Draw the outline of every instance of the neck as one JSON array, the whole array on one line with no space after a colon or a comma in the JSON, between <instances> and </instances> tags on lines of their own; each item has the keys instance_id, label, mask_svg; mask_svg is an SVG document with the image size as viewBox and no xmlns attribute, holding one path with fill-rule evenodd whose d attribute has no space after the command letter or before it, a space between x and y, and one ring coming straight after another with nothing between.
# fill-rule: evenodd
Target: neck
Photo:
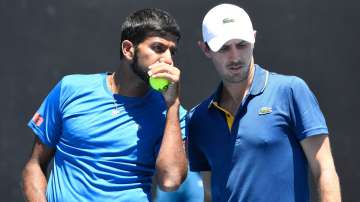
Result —
<instances>
[{"instance_id":1,"label":"neck","mask_svg":"<svg viewBox=\"0 0 360 202\"><path fill-rule=\"evenodd\" d=\"M113 74L109 75L108 80L109 78L109 86L113 93L118 94L125 96L132 97L139 97L143 96L148 92L149 88L148 84L132 71L131 68L130 64L123 62L121 62L120 66Z\"/></svg>"},{"instance_id":2,"label":"neck","mask_svg":"<svg viewBox=\"0 0 360 202\"><path fill-rule=\"evenodd\" d=\"M247 79L238 83L227 83L223 82L223 86L222 90L221 95L220 105L229 111L230 113L235 114L244 98L247 94L248 93L252 83L254 75L255 68L254 67L254 59L250 64L250 68Z\"/></svg>"}]
</instances>

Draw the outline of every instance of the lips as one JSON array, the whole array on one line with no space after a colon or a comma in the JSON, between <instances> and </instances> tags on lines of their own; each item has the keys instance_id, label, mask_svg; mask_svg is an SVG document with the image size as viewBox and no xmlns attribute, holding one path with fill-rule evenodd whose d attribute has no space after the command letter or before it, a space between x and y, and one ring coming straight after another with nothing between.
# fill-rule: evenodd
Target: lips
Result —
<instances>
[{"instance_id":1,"label":"lips","mask_svg":"<svg viewBox=\"0 0 360 202\"><path fill-rule=\"evenodd\" d=\"M237 69L241 68L241 66L231 66L230 69Z\"/></svg>"},{"instance_id":2,"label":"lips","mask_svg":"<svg viewBox=\"0 0 360 202\"><path fill-rule=\"evenodd\" d=\"M229 66L228 66L227 70L230 74L234 75L243 74L244 69L246 68L246 65L231 65Z\"/></svg>"},{"instance_id":3,"label":"lips","mask_svg":"<svg viewBox=\"0 0 360 202\"><path fill-rule=\"evenodd\" d=\"M228 66L230 70L237 70L242 68L246 66L244 65L235 65L233 66Z\"/></svg>"}]
</instances>

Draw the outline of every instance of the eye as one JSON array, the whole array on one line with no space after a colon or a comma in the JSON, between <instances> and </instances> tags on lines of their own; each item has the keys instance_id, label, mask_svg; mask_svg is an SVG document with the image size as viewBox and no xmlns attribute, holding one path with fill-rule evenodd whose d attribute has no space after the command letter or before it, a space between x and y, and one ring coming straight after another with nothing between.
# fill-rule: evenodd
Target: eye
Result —
<instances>
[{"instance_id":1,"label":"eye","mask_svg":"<svg viewBox=\"0 0 360 202\"><path fill-rule=\"evenodd\" d=\"M250 43L245 42L241 42L237 44L236 43L236 47L239 49L241 49L247 47L247 45Z\"/></svg>"},{"instance_id":2,"label":"eye","mask_svg":"<svg viewBox=\"0 0 360 202\"><path fill-rule=\"evenodd\" d=\"M167 49L167 47L160 43L155 43L151 45L151 49L155 51L157 53L162 53L166 51Z\"/></svg>"},{"instance_id":3,"label":"eye","mask_svg":"<svg viewBox=\"0 0 360 202\"><path fill-rule=\"evenodd\" d=\"M221 47L218 52L224 53L225 52L229 50L229 46L225 45Z\"/></svg>"}]
</instances>

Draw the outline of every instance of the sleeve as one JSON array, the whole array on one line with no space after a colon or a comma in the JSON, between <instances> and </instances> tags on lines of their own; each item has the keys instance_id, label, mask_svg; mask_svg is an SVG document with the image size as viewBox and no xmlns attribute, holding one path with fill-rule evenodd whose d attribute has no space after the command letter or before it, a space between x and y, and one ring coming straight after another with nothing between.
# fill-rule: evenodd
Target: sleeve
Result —
<instances>
[{"instance_id":1,"label":"sleeve","mask_svg":"<svg viewBox=\"0 0 360 202\"><path fill-rule=\"evenodd\" d=\"M61 135L62 124L60 108L61 80L50 92L34 115L32 119L28 123L28 125L44 144L52 148L56 146L60 133Z\"/></svg>"},{"instance_id":2,"label":"sleeve","mask_svg":"<svg viewBox=\"0 0 360 202\"><path fill-rule=\"evenodd\" d=\"M185 140L186 138L186 131L185 133L186 127L186 113L187 113L186 109L185 109L181 106L180 105L179 114L180 127L181 129L182 139Z\"/></svg>"},{"instance_id":3,"label":"sleeve","mask_svg":"<svg viewBox=\"0 0 360 202\"><path fill-rule=\"evenodd\" d=\"M196 124L193 124L191 120L192 113L191 112L187 114L186 119L186 130L185 132L186 136L187 154L188 152L189 166L191 171L210 171L211 169L208 162L206 157L199 147L200 145L197 138L199 134L196 134Z\"/></svg>"},{"instance_id":4,"label":"sleeve","mask_svg":"<svg viewBox=\"0 0 360 202\"><path fill-rule=\"evenodd\" d=\"M292 81L291 85L290 100L290 109L292 124L293 124L297 139L301 141L303 139L315 135L328 134L328 130L324 116L320 109L317 99L311 91L306 83L302 79L295 77Z\"/></svg>"}]
</instances>

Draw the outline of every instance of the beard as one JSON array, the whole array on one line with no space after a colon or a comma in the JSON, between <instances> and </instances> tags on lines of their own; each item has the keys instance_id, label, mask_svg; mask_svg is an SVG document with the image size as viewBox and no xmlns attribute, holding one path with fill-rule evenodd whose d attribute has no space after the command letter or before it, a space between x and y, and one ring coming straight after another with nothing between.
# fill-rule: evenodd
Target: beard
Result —
<instances>
[{"instance_id":1,"label":"beard","mask_svg":"<svg viewBox=\"0 0 360 202\"><path fill-rule=\"evenodd\" d=\"M250 58L248 64L244 63L240 61L236 62L232 62L226 66L229 68L232 66L240 66L240 73L236 75L225 75L223 79L230 83L237 83L246 81L249 77L249 75L251 63L252 62Z\"/></svg>"},{"instance_id":2,"label":"beard","mask_svg":"<svg viewBox=\"0 0 360 202\"><path fill-rule=\"evenodd\" d=\"M246 81L248 79L249 75L250 68L248 67L243 67L241 71L241 72L240 76L236 76L228 75L230 76L225 76L225 77L224 81L225 80L230 83L238 83Z\"/></svg>"},{"instance_id":3,"label":"beard","mask_svg":"<svg viewBox=\"0 0 360 202\"><path fill-rule=\"evenodd\" d=\"M250 65L246 66L245 66L241 68L241 76L236 79L234 79L234 82L238 83L239 82L243 82L247 80L249 76L250 69Z\"/></svg>"},{"instance_id":4,"label":"beard","mask_svg":"<svg viewBox=\"0 0 360 202\"><path fill-rule=\"evenodd\" d=\"M147 71L148 73L148 68L147 68L143 66L138 63L138 50L136 46L135 51L133 61L130 65L133 72L138 76L146 83L150 82L149 81L149 77Z\"/></svg>"}]
</instances>

